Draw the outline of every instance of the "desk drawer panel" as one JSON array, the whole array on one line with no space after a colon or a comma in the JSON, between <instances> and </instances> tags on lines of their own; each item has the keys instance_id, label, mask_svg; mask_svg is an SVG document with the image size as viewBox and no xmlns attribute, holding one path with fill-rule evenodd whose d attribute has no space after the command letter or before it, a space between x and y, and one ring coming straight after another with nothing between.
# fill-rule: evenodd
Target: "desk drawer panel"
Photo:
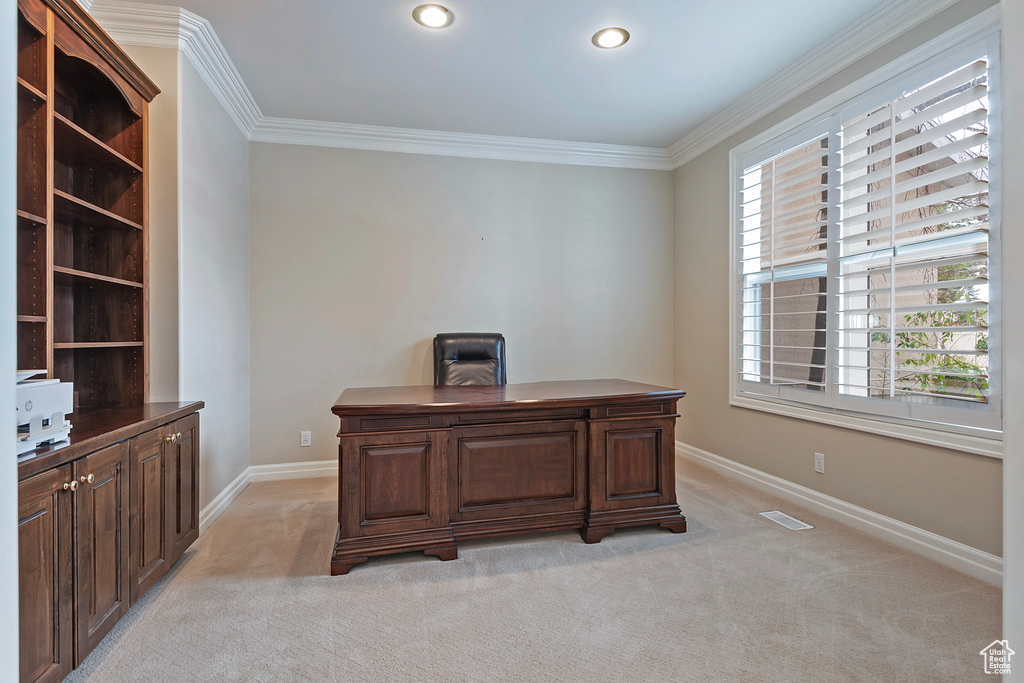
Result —
<instances>
[{"instance_id":1,"label":"desk drawer panel","mask_svg":"<svg viewBox=\"0 0 1024 683\"><path fill-rule=\"evenodd\" d=\"M665 416L674 414L675 406L671 403L653 403L647 402L645 403L614 405L595 408L591 416L594 419L622 418Z\"/></svg>"},{"instance_id":2,"label":"desk drawer panel","mask_svg":"<svg viewBox=\"0 0 1024 683\"><path fill-rule=\"evenodd\" d=\"M496 508L556 504L572 509L582 494L581 474L583 466L584 439L582 427L575 423L569 425L525 425L518 427L461 429L456 439L458 476L459 512L488 509L495 513Z\"/></svg>"},{"instance_id":3,"label":"desk drawer panel","mask_svg":"<svg viewBox=\"0 0 1024 683\"><path fill-rule=\"evenodd\" d=\"M382 416L345 418L342 423L344 432L348 433L359 432L405 431L438 428L442 426L442 422L438 416L424 415L414 416L400 416L392 417Z\"/></svg>"},{"instance_id":4,"label":"desk drawer panel","mask_svg":"<svg viewBox=\"0 0 1024 683\"><path fill-rule=\"evenodd\" d=\"M504 424L522 422L557 420L574 420L586 418L585 409L539 409L535 410L518 410L457 414L452 424L465 425Z\"/></svg>"}]
</instances>

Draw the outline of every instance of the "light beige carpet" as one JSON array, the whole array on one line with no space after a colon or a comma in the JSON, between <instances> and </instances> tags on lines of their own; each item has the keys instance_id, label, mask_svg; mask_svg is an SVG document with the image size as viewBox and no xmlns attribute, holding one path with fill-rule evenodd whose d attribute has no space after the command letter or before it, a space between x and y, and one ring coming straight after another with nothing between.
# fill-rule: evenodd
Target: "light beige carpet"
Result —
<instances>
[{"instance_id":1,"label":"light beige carpet","mask_svg":"<svg viewBox=\"0 0 1024 683\"><path fill-rule=\"evenodd\" d=\"M457 561L443 562L417 553L372 559L341 578L327 576L336 520L336 479L326 478L253 484L241 495L162 582L146 595L68 681L177 681L953 681L986 680L979 650L1000 636L1000 590L680 459L678 494L690 531L678 535L659 528L622 530L589 547L572 531L464 543ZM756 514L773 508L787 511L817 528L792 532Z\"/></svg>"}]
</instances>

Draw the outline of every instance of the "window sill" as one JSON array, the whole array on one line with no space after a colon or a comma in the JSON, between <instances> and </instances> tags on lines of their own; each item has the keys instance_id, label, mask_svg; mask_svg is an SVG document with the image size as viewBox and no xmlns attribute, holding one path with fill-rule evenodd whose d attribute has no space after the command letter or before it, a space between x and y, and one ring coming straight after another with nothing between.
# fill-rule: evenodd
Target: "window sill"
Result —
<instances>
[{"instance_id":1,"label":"window sill","mask_svg":"<svg viewBox=\"0 0 1024 683\"><path fill-rule=\"evenodd\" d=\"M975 454L998 459L1003 459L1003 438L992 438L941 431L933 427L920 427L886 421L881 418L874 419L827 411L759 398L732 394L730 398L730 405L864 432Z\"/></svg>"}]
</instances>

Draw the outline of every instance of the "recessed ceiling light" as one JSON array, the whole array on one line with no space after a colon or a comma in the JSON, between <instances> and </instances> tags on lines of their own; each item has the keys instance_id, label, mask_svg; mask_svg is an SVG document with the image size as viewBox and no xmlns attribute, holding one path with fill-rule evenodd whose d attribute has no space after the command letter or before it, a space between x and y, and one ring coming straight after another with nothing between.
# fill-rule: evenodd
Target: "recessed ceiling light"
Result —
<instances>
[{"instance_id":1,"label":"recessed ceiling light","mask_svg":"<svg viewBox=\"0 0 1024 683\"><path fill-rule=\"evenodd\" d=\"M442 6L433 4L426 4L416 7L412 12L414 20L418 23L429 28L443 28L448 26L454 21L454 16L450 10Z\"/></svg>"},{"instance_id":2,"label":"recessed ceiling light","mask_svg":"<svg viewBox=\"0 0 1024 683\"><path fill-rule=\"evenodd\" d=\"M619 47L627 42L629 38L629 34L625 29L614 27L601 30L595 33L592 39L593 44L598 47L607 49Z\"/></svg>"}]
</instances>

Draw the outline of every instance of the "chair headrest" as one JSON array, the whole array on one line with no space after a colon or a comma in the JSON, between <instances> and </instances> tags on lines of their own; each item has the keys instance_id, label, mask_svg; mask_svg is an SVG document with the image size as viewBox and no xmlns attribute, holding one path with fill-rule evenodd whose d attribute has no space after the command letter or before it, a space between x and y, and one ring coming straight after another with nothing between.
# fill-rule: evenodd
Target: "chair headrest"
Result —
<instances>
[{"instance_id":1,"label":"chair headrest","mask_svg":"<svg viewBox=\"0 0 1024 683\"><path fill-rule=\"evenodd\" d=\"M496 333L446 333L435 335L435 360L450 360L465 361L499 359L503 357L504 338L502 334Z\"/></svg>"}]
</instances>

